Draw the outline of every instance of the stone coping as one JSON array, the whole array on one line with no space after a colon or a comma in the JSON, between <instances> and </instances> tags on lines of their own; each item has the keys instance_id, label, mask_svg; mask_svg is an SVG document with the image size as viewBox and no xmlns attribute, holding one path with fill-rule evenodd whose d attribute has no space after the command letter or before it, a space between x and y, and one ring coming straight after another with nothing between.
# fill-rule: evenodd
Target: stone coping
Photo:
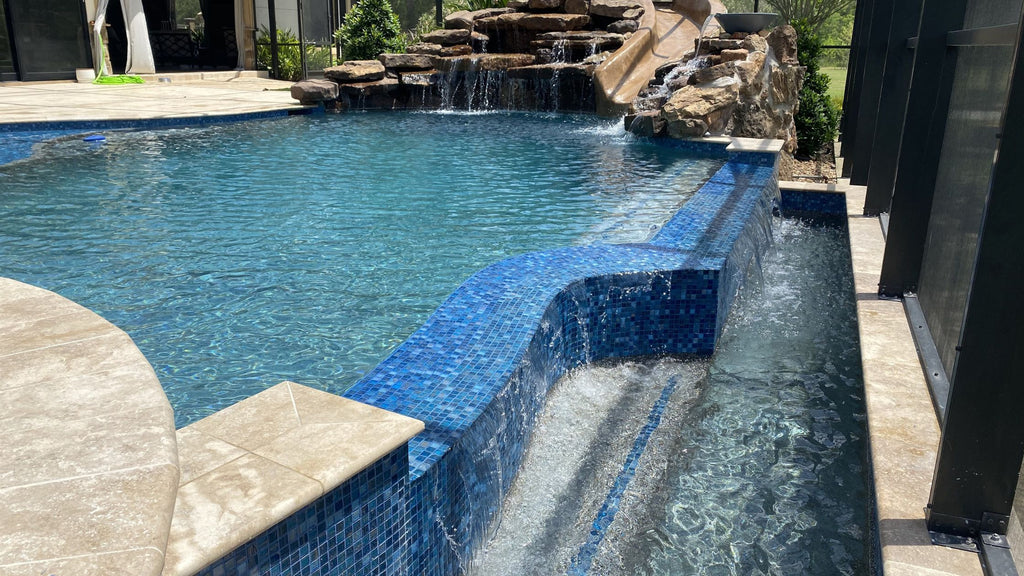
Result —
<instances>
[{"instance_id":1,"label":"stone coping","mask_svg":"<svg viewBox=\"0 0 1024 576\"><path fill-rule=\"evenodd\" d=\"M852 186L833 183L804 182L796 181L782 181L780 184L780 190L808 192L827 194L847 194Z\"/></svg>"},{"instance_id":2,"label":"stone coping","mask_svg":"<svg viewBox=\"0 0 1024 576\"><path fill-rule=\"evenodd\" d=\"M878 218L862 216L866 187L839 184L819 185L786 182L783 187L825 186L824 192L843 192L846 198L855 290L877 515L877 533L881 549L882 571L886 576L981 576L982 568L977 554L931 544L925 522L924 509L928 502L940 431L907 318L902 303L895 300L879 300L877 291L884 248L884 239Z\"/></svg>"},{"instance_id":3,"label":"stone coping","mask_svg":"<svg viewBox=\"0 0 1024 576\"><path fill-rule=\"evenodd\" d=\"M177 431L181 477L163 572L165 576L194 574L309 504L405 443L425 427L420 421L291 382L283 382Z\"/></svg>"},{"instance_id":4,"label":"stone coping","mask_svg":"<svg viewBox=\"0 0 1024 576\"><path fill-rule=\"evenodd\" d=\"M94 313L54 293L10 279L0 278L0 427L0 573L8 576L50 574L103 575L115 574L152 575L161 573L174 504L179 472L172 410L150 365L125 333Z\"/></svg>"},{"instance_id":5,"label":"stone coping","mask_svg":"<svg viewBox=\"0 0 1024 576\"><path fill-rule=\"evenodd\" d=\"M736 137L730 137L730 142L726 149L729 152L757 152L777 154L782 151L785 141L780 139L767 139Z\"/></svg>"}]
</instances>

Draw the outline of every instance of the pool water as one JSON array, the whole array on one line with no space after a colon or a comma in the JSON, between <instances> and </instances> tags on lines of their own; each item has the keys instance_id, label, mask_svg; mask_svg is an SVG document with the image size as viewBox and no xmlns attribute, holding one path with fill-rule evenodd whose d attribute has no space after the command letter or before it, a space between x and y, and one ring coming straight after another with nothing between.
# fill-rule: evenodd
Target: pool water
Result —
<instances>
[{"instance_id":1,"label":"pool water","mask_svg":"<svg viewBox=\"0 0 1024 576\"><path fill-rule=\"evenodd\" d=\"M49 289L89 307L129 333L157 371L181 427L286 379L340 394L407 337L468 275L504 257L547 248L598 242L642 242L651 236L725 160L721 158L696 158L677 149L642 142L625 135L619 123L582 116L510 113L478 114L357 113L150 131L111 131L105 144L90 144L75 136L37 144L32 158L0 166L0 274Z\"/></svg>"},{"instance_id":2,"label":"pool water","mask_svg":"<svg viewBox=\"0 0 1024 576\"><path fill-rule=\"evenodd\" d=\"M709 359L661 357L585 367L563 378L552 390L489 543L474 556L473 575L524 573L703 576L792 575L870 575L866 421L850 257L845 227L823 226L797 220L774 219L774 244L765 257L760 277L749 278L736 301L715 354ZM666 388L672 393L634 471L626 467L628 453ZM614 520L595 537L594 519L614 511ZM622 495L610 496L625 476L629 483Z\"/></svg>"}]
</instances>

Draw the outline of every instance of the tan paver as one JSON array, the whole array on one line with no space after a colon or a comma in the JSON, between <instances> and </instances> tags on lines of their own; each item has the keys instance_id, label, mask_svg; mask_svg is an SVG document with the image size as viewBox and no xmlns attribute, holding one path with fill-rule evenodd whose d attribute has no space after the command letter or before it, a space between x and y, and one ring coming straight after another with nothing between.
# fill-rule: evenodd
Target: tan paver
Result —
<instances>
[{"instance_id":1,"label":"tan paver","mask_svg":"<svg viewBox=\"0 0 1024 576\"><path fill-rule=\"evenodd\" d=\"M127 335L94 313L54 293L0 277L0 574L159 574L178 482L177 455L172 410L153 371Z\"/></svg>"},{"instance_id":2,"label":"tan paver","mask_svg":"<svg viewBox=\"0 0 1024 576\"><path fill-rule=\"evenodd\" d=\"M982 576L981 564L977 554L931 544L925 522L924 509L928 502L940 431L902 302L877 299L877 291L884 248L884 240L879 219L862 217L865 187L829 185L830 191L846 192L849 227L867 410L884 576Z\"/></svg>"},{"instance_id":3,"label":"tan paver","mask_svg":"<svg viewBox=\"0 0 1024 576\"><path fill-rule=\"evenodd\" d=\"M183 474L167 549L164 576L187 576L200 570L338 486L406 442L425 427L417 420L291 382L283 382L178 431L179 449Z\"/></svg>"}]
</instances>

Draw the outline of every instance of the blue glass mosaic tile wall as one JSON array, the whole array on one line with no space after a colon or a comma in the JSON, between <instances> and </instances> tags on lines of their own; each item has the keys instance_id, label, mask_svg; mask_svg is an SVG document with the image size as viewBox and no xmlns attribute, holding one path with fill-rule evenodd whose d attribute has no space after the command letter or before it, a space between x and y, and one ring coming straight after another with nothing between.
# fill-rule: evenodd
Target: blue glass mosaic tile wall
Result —
<instances>
[{"instance_id":1,"label":"blue glass mosaic tile wall","mask_svg":"<svg viewBox=\"0 0 1024 576\"><path fill-rule=\"evenodd\" d=\"M403 445L325 495L198 573L203 576L265 575L269 576L312 575L372 575L389 576L409 573L409 532L407 523L408 489L408 449Z\"/></svg>"},{"instance_id":2,"label":"blue glass mosaic tile wall","mask_svg":"<svg viewBox=\"0 0 1024 576\"><path fill-rule=\"evenodd\" d=\"M836 215L845 216L847 212L845 194L837 193L827 193L799 190L784 190L781 192L780 211L785 215L800 215L804 214L815 215Z\"/></svg>"},{"instance_id":3,"label":"blue glass mosaic tile wall","mask_svg":"<svg viewBox=\"0 0 1024 576\"><path fill-rule=\"evenodd\" d=\"M427 429L410 442L410 574L440 575L461 573L494 517L513 478L549 387L565 372L584 363L605 358L665 353L711 354L733 298L751 263L759 259L770 239L770 215L778 194L774 154L736 153L648 244L585 246L528 254L505 260L480 271L454 292L418 331L344 395L350 398L423 420Z\"/></svg>"}]
</instances>

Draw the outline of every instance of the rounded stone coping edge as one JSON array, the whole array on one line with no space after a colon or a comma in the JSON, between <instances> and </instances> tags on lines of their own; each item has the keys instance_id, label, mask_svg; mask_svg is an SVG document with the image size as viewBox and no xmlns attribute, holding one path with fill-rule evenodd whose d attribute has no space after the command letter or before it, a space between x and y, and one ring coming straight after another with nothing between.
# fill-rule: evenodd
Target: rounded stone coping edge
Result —
<instances>
[{"instance_id":1,"label":"rounded stone coping edge","mask_svg":"<svg viewBox=\"0 0 1024 576\"><path fill-rule=\"evenodd\" d=\"M726 147L727 152L761 152L778 154L782 151L785 141L780 139L766 139L754 138L730 137L730 144Z\"/></svg>"},{"instance_id":2,"label":"rounded stone coping edge","mask_svg":"<svg viewBox=\"0 0 1024 576\"><path fill-rule=\"evenodd\" d=\"M18 465L11 471L4 470L0 502L0 539L8 545L0 553L0 572L27 570L95 575L108 574L110 554L116 554L136 575L159 575L169 533L179 474L173 412L154 371L126 333L88 309L53 292L11 279L0 277L0 393L8 420L0 434L5 457Z\"/></svg>"}]
</instances>

